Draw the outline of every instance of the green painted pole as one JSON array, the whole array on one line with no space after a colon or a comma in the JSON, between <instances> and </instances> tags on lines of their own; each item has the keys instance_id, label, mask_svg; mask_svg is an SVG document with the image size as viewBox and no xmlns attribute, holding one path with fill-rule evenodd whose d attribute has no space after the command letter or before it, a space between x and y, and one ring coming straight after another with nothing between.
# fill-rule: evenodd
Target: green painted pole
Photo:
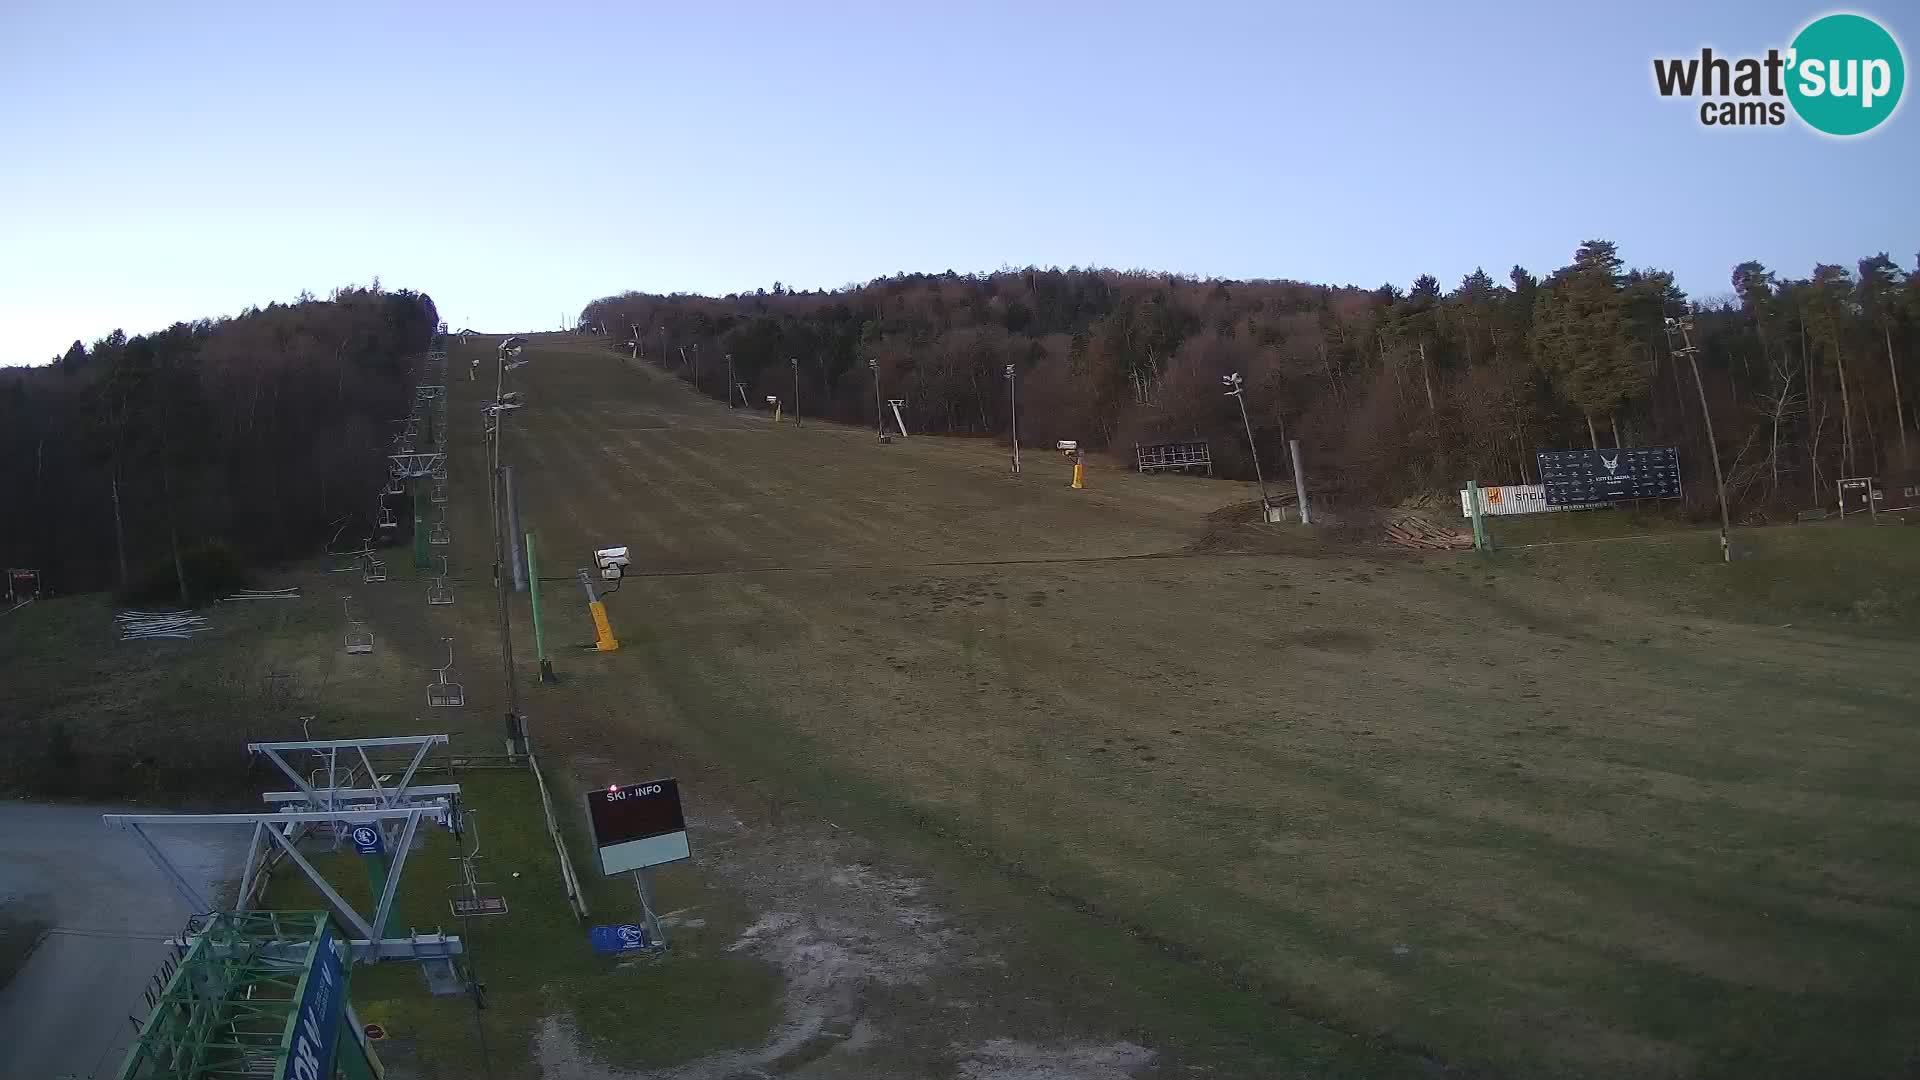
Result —
<instances>
[{"instance_id":1,"label":"green painted pole","mask_svg":"<svg viewBox=\"0 0 1920 1080\"><path fill-rule=\"evenodd\" d=\"M545 650L540 601L540 580L538 571L534 535L530 532L525 535L525 551L536 653L539 663L539 679L542 684L551 685L557 683L557 677Z\"/></svg>"},{"instance_id":2,"label":"green painted pole","mask_svg":"<svg viewBox=\"0 0 1920 1080\"><path fill-rule=\"evenodd\" d=\"M414 560L416 571L424 571L430 569L430 564L427 532L424 521L424 507L425 499L422 493L422 479L417 477L412 480Z\"/></svg>"},{"instance_id":3,"label":"green painted pole","mask_svg":"<svg viewBox=\"0 0 1920 1080\"><path fill-rule=\"evenodd\" d=\"M362 856L367 866L373 903L377 905L380 897L384 896L387 877L387 864L384 854L368 854ZM386 925L374 927L376 937L387 937ZM387 922L391 922L392 915L390 911Z\"/></svg>"},{"instance_id":4,"label":"green painted pole","mask_svg":"<svg viewBox=\"0 0 1920 1080\"><path fill-rule=\"evenodd\" d=\"M1470 479L1466 483L1475 550L1484 552L1490 550L1484 519L1481 508L1480 491L1476 481Z\"/></svg>"}]
</instances>

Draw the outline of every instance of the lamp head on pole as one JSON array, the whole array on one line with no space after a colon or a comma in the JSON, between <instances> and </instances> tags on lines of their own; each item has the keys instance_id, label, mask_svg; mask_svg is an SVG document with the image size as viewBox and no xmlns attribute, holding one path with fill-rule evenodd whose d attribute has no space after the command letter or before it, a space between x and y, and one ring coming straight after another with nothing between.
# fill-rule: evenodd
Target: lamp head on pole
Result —
<instances>
[{"instance_id":1,"label":"lamp head on pole","mask_svg":"<svg viewBox=\"0 0 1920 1080\"><path fill-rule=\"evenodd\" d=\"M1242 377L1237 371L1221 377L1222 384L1231 388L1226 392L1226 396L1239 396L1242 392Z\"/></svg>"}]
</instances>

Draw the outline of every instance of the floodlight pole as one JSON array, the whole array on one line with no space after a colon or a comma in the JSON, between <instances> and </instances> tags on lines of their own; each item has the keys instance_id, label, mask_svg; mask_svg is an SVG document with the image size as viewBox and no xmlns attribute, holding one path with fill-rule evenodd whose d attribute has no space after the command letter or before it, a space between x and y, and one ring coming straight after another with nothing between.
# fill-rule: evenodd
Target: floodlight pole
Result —
<instances>
[{"instance_id":1,"label":"floodlight pole","mask_svg":"<svg viewBox=\"0 0 1920 1080\"><path fill-rule=\"evenodd\" d=\"M1692 315L1686 314L1677 319L1667 317L1666 322L1670 344L1673 336L1677 332L1683 345L1675 354L1685 356L1689 363L1702 409L1710 452L1713 461L1721 522L1719 540L1724 562L1731 562L1730 535L1730 524L1725 484L1712 422L1711 414L1697 362L1697 349L1691 343ZM1872 502L1869 488L1869 505Z\"/></svg>"},{"instance_id":2,"label":"floodlight pole","mask_svg":"<svg viewBox=\"0 0 1920 1080\"><path fill-rule=\"evenodd\" d=\"M727 368L727 385L723 395L730 410L735 408L734 401L734 388L736 384L733 363L733 357L731 353L726 353L725 357Z\"/></svg>"},{"instance_id":3,"label":"floodlight pole","mask_svg":"<svg viewBox=\"0 0 1920 1080\"><path fill-rule=\"evenodd\" d=\"M792 369L794 386L793 397L794 410L793 415L796 428L801 426L800 377L797 358L789 358L789 362Z\"/></svg>"},{"instance_id":4,"label":"floodlight pole","mask_svg":"<svg viewBox=\"0 0 1920 1080\"><path fill-rule=\"evenodd\" d=\"M1021 460L1017 425L1016 366L1010 362L1005 368L1009 394L1011 459L1011 473L1017 477L1021 472Z\"/></svg>"},{"instance_id":5,"label":"floodlight pole","mask_svg":"<svg viewBox=\"0 0 1920 1080\"><path fill-rule=\"evenodd\" d=\"M873 374L875 399L876 421L876 435L884 439L884 412L877 363L877 359L869 359L869 367Z\"/></svg>"},{"instance_id":6,"label":"floodlight pole","mask_svg":"<svg viewBox=\"0 0 1920 1080\"><path fill-rule=\"evenodd\" d=\"M1263 524L1271 520L1271 504L1258 457L1257 447L1251 429L1249 416L1244 401L1242 379L1238 371L1222 377L1222 383L1230 387L1226 395L1235 398L1239 405L1252 459L1261 493Z\"/></svg>"}]
</instances>

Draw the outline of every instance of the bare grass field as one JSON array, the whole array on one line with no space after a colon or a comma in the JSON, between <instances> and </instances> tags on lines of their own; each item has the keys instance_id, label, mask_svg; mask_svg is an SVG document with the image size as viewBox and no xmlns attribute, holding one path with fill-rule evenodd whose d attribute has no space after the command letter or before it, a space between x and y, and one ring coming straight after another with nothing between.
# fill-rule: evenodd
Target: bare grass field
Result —
<instances>
[{"instance_id":1,"label":"bare grass field","mask_svg":"<svg viewBox=\"0 0 1920 1080\"><path fill-rule=\"evenodd\" d=\"M474 774L505 863L525 864L512 919L478 931L479 963L494 965L493 1062L503 1075L1120 1077L1192 1075L1887 1076L1920 1063L1911 999L1920 862L1913 839L1920 555L1903 527L1741 530L1748 559L1717 565L1712 533L1612 518L1495 524L1501 552L1409 556L1348 532L1271 531L1244 520L1252 485L1131 473L1096 459L1085 491L1070 491L1064 462L1032 449L1020 479L990 442L914 438L879 446L870 431L727 408L586 341L536 335L504 443L540 546L549 648L562 683L538 687L523 595L513 599L517 666L530 725L571 809L583 788L672 773L688 794L697 862L666 874L667 901L697 925L661 970L594 962L552 891L528 792L493 774ZM307 601L224 611L207 641L115 646L103 600L68 597L0 621L0 709L36 753L58 720L78 774L106 747L124 776L206 776L311 710L315 736L450 731L459 754L497 751L503 708L477 410L492 386L462 377L481 341L453 351L453 606L430 609L402 551L381 587L296 567ZM355 985L368 1013L412 1041L421 1075L472 1075L469 1005L426 1000L405 972L377 971ZM633 575L607 599L622 650L598 655L572 570L610 543L630 547ZM421 703L442 635L454 636L467 707L429 712ZM338 590L362 600L381 647L351 664L338 654ZM432 857L408 912L435 919L453 863ZM263 674L297 669L300 699L277 711L256 706ZM593 886L610 919L628 916L616 881ZM177 764L164 749L204 735Z\"/></svg>"}]
</instances>

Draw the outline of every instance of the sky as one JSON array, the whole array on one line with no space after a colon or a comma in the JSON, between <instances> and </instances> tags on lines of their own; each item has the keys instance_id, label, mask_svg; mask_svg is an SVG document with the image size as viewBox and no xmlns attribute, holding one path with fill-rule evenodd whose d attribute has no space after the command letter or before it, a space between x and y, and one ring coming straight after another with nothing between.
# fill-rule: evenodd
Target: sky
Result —
<instances>
[{"instance_id":1,"label":"sky","mask_svg":"<svg viewBox=\"0 0 1920 1080\"><path fill-rule=\"evenodd\" d=\"M1629 265L1668 268L1693 295L1726 294L1732 265L1755 258L1791 276L1886 250L1911 269L1920 245L1920 107L1909 103L1871 136L1837 141L1800 126L1716 129L1701 126L1695 104L1656 96L1652 58L1782 47L1828 5L1748 0L1587 4L1382 2L990 3L410 3L238 4L9 0L0 7L0 363L33 363L119 327L131 334L368 281L429 292L450 325L498 332L555 328L595 298L628 290L724 293L764 287L829 288L900 272L1082 265L1374 286L1432 273L1448 288L1473 269L1552 271L1586 238L1614 239ZM1877 18L1920 60L1920 5L1887 1L1847 9Z\"/></svg>"}]
</instances>

